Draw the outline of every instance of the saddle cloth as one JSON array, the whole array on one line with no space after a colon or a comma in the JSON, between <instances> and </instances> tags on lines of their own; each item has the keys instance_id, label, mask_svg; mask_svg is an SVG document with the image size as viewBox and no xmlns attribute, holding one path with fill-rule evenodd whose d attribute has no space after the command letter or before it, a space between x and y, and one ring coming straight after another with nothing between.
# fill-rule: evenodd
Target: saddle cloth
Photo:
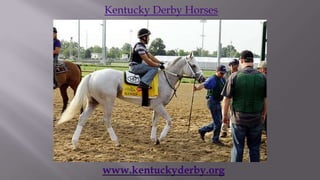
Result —
<instances>
[{"instance_id":1,"label":"saddle cloth","mask_svg":"<svg viewBox=\"0 0 320 180\"><path fill-rule=\"evenodd\" d=\"M55 67L56 73L57 74L63 73L68 71L68 69L66 65L63 61L58 61L57 65L56 63L56 69Z\"/></svg>"},{"instance_id":2,"label":"saddle cloth","mask_svg":"<svg viewBox=\"0 0 320 180\"><path fill-rule=\"evenodd\" d=\"M142 96L142 91L138 91L137 88L140 82L140 76L136 74L134 74L128 71L125 71L124 73L124 77L122 94L124 97L135 98L141 98ZM158 95L158 72L153 79L152 83L150 85L151 88L147 91L149 91L149 98L156 98Z\"/></svg>"}]
</instances>

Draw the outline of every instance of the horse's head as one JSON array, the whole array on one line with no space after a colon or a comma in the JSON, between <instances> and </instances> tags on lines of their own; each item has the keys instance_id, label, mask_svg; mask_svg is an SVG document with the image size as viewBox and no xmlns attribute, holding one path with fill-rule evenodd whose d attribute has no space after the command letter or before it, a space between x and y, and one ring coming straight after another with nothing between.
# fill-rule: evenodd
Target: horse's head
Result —
<instances>
[{"instance_id":1,"label":"horse's head","mask_svg":"<svg viewBox=\"0 0 320 180\"><path fill-rule=\"evenodd\" d=\"M206 79L203 74L198 63L194 57L192 52L190 55L185 57L186 62L186 66L184 68L184 74L193 78L194 78L200 83L204 82Z\"/></svg>"}]
</instances>

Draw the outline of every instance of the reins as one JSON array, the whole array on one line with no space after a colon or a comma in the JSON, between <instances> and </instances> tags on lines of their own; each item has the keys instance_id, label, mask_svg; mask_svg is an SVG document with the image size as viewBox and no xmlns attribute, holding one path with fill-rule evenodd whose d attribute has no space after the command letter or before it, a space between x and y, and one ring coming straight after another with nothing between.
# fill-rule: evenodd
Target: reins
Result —
<instances>
[{"instance_id":1,"label":"reins","mask_svg":"<svg viewBox=\"0 0 320 180\"><path fill-rule=\"evenodd\" d=\"M167 82L170 88L174 91L171 97L170 98L169 102L172 100L173 96L177 97L176 92L181 83L181 79L184 77L177 74L175 74L169 71L165 71L165 69L163 72ZM173 87L170 83L167 76L166 72L168 72L170 74L179 78L179 82L177 87Z\"/></svg>"}]
</instances>

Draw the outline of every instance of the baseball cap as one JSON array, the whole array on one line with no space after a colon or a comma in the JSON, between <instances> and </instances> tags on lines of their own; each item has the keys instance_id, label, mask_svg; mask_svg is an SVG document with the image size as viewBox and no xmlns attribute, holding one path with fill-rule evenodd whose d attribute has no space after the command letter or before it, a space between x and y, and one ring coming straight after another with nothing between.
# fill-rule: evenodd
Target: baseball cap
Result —
<instances>
[{"instance_id":1,"label":"baseball cap","mask_svg":"<svg viewBox=\"0 0 320 180\"><path fill-rule=\"evenodd\" d=\"M253 60L254 57L252 52L248 50L243 50L245 51L242 51L240 55L240 59Z\"/></svg>"},{"instance_id":2,"label":"baseball cap","mask_svg":"<svg viewBox=\"0 0 320 180\"><path fill-rule=\"evenodd\" d=\"M230 61L228 65L230 66L233 65L239 65L239 61L236 59L232 59L234 60Z\"/></svg>"},{"instance_id":3,"label":"baseball cap","mask_svg":"<svg viewBox=\"0 0 320 180\"><path fill-rule=\"evenodd\" d=\"M266 61L262 61L258 64L257 68L267 68L267 62Z\"/></svg>"},{"instance_id":4,"label":"baseball cap","mask_svg":"<svg viewBox=\"0 0 320 180\"><path fill-rule=\"evenodd\" d=\"M227 71L226 67L223 65L219 65L221 66L218 66L216 71L219 71L223 73L226 73Z\"/></svg>"}]
</instances>

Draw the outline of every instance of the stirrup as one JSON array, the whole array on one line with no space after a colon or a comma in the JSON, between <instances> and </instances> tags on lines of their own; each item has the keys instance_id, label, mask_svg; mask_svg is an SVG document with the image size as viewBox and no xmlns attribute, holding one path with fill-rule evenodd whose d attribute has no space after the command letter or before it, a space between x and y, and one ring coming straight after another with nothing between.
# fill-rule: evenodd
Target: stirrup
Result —
<instances>
[{"instance_id":1,"label":"stirrup","mask_svg":"<svg viewBox=\"0 0 320 180\"><path fill-rule=\"evenodd\" d=\"M138 91L142 91L142 89L148 89L152 88L148 85L142 82L140 82L137 88Z\"/></svg>"},{"instance_id":2,"label":"stirrup","mask_svg":"<svg viewBox=\"0 0 320 180\"><path fill-rule=\"evenodd\" d=\"M153 88L149 86L147 87L143 87L139 86L135 89L138 91L142 91L142 89L145 89L143 88L147 89L151 89Z\"/></svg>"},{"instance_id":3,"label":"stirrup","mask_svg":"<svg viewBox=\"0 0 320 180\"><path fill-rule=\"evenodd\" d=\"M146 89L150 88L149 85L146 84L142 82L140 82L138 86L138 87L142 88L146 88Z\"/></svg>"}]
</instances>

